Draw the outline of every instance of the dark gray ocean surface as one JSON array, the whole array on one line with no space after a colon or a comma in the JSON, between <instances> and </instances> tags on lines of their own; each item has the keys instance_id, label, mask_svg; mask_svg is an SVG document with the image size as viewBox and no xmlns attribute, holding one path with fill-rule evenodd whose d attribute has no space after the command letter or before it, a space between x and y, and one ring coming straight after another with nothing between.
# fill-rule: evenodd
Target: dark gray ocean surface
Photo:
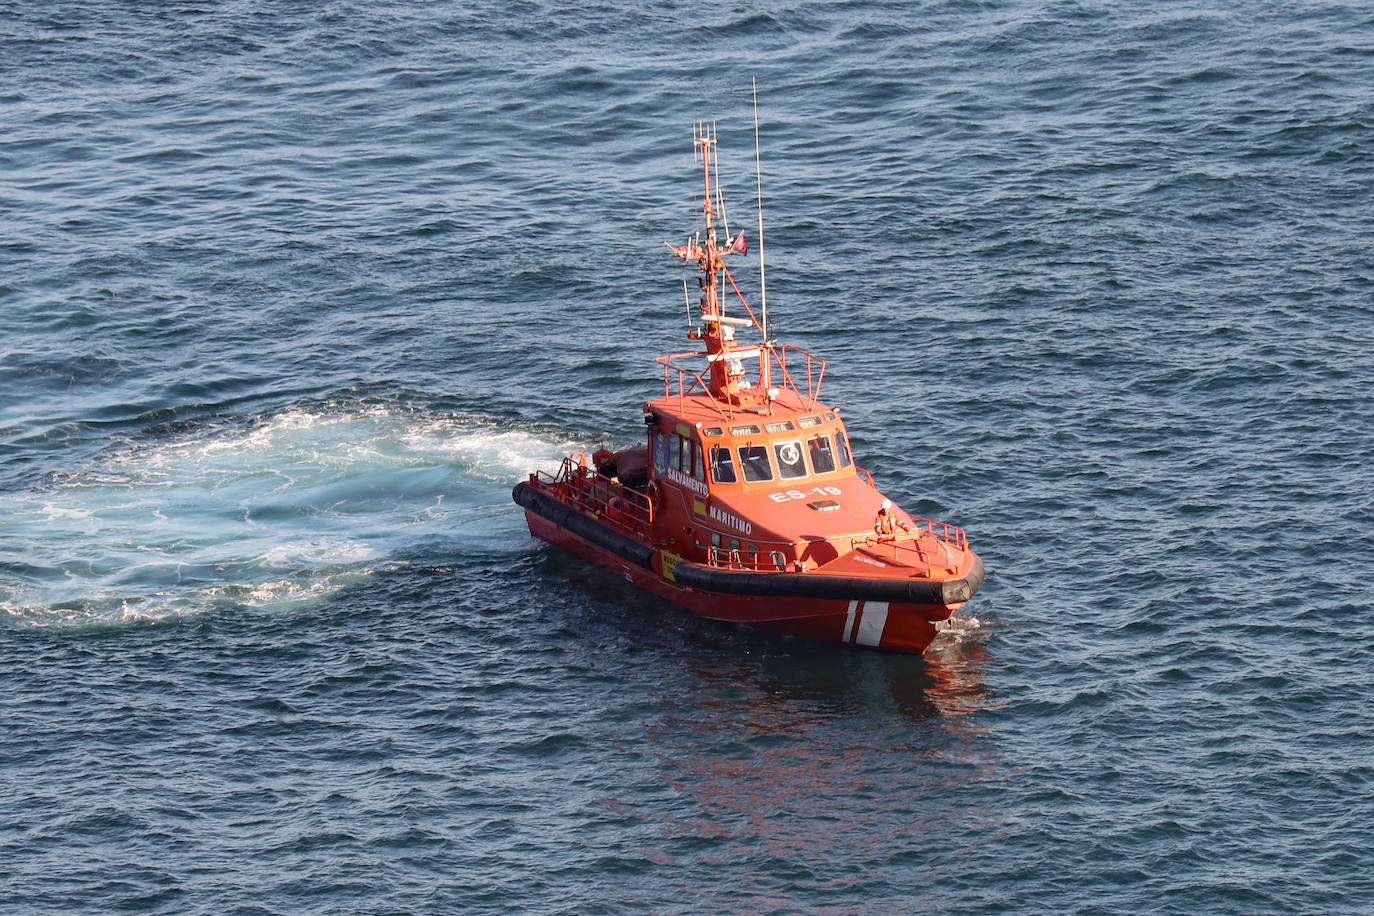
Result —
<instances>
[{"instance_id":1,"label":"dark gray ocean surface","mask_svg":"<svg viewBox=\"0 0 1374 916\"><path fill-rule=\"evenodd\" d=\"M1359 3L893 2L776 3L34 2L0 2L0 913L434 913L1369 912L1374 895L1374 11ZM686 350L681 266L668 250L697 224L692 121L717 120L727 211L752 241L740 282L757 293L751 80L758 78L769 311L782 338L830 359L822 397L844 408L858 459L903 508L965 527L990 568L986 586L922 660L811 645L705 622L532 540L510 498L511 484L569 450L642 437L639 403L663 389L654 354Z\"/></svg>"}]
</instances>

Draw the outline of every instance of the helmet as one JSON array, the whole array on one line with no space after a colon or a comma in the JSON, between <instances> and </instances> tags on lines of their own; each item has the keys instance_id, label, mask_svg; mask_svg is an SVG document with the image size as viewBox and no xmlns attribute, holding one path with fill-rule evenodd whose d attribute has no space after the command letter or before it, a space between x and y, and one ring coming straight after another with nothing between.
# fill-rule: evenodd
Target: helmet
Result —
<instances>
[{"instance_id":1,"label":"helmet","mask_svg":"<svg viewBox=\"0 0 1374 916\"><path fill-rule=\"evenodd\" d=\"M885 499L882 501L881 508L884 510L890 509L892 505L890 499Z\"/></svg>"}]
</instances>

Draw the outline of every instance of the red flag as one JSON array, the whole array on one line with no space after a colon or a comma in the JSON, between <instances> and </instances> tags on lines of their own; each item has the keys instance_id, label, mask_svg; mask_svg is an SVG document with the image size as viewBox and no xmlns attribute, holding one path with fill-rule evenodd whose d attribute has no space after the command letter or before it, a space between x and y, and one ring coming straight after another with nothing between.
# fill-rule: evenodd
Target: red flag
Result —
<instances>
[{"instance_id":1,"label":"red flag","mask_svg":"<svg viewBox=\"0 0 1374 916\"><path fill-rule=\"evenodd\" d=\"M744 231L742 230L729 249L729 253L735 254L748 255L748 248L745 239Z\"/></svg>"}]
</instances>

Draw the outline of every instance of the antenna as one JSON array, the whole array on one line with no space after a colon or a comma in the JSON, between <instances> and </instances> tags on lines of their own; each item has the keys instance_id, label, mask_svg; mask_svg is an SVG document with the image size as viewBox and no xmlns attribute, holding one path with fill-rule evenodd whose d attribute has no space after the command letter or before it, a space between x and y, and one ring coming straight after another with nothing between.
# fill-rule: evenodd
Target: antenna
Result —
<instances>
[{"instance_id":1,"label":"antenna","mask_svg":"<svg viewBox=\"0 0 1374 916\"><path fill-rule=\"evenodd\" d=\"M715 153L714 168L716 207L723 221L725 232L725 236L727 240L731 237L727 213L726 212L722 189L719 176L718 147ZM716 136L717 127L713 120L712 125L712 137Z\"/></svg>"},{"instance_id":2,"label":"antenna","mask_svg":"<svg viewBox=\"0 0 1374 916\"><path fill-rule=\"evenodd\" d=\"M763 339L764 354L760 361L761 386L766 389L770 386L771 360L768 355L771 345L766 299L765 258L761 181L761 164L758 120L757 83L756 78L750 78L753 86L753 105L756 154L756 166L758 225L758 239L760 274L760 308L761 312L760 327Z\"/></svg>"}]
</instances>

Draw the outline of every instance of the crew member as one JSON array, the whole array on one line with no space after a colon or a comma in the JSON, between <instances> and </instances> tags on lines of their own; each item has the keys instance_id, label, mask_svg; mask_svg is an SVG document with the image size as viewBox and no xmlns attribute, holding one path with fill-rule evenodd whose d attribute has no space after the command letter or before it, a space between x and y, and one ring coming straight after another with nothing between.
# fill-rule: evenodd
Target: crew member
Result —
<instances>
[{"instance_id":1,"label":"crew member","mask_svg":"<svg viewBox=\"0 0 1374 916\"><path fill-rule=\"evenodd\" d=\"M892 537L895 533L895 514L891 510L891 503L889 499L884 499L875 519L874 528L876 533L881 537Z\"/></svg>"},{"instance_id":2,"label":"crew member","mask_svg":"<svg viewBox=\"0 0 1374 916\"><path fill-rule=\"evenodd\" d=\"M897 518L889 499L884 499L875 519L874 529L879 538L890 538L894 536L899 528L903 531L909 531L908 526Z\"/></svg>"}]
</instances>

